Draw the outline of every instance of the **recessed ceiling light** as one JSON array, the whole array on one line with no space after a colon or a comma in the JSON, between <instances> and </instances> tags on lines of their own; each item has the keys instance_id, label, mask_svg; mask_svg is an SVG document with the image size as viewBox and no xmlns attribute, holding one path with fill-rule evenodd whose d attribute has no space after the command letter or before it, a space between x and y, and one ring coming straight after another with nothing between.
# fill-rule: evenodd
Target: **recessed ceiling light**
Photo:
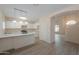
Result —
<instances>
[{"instance_id":1,"label":"recessed ceiling light","mask_svg":"<svg viewBox=\"0 0 79 59\"><path fill-rule=\"evenodd\" d=\"M19 17L19 19L26 20L28 19L25 17Z\"/></svg>"}]
</instances>

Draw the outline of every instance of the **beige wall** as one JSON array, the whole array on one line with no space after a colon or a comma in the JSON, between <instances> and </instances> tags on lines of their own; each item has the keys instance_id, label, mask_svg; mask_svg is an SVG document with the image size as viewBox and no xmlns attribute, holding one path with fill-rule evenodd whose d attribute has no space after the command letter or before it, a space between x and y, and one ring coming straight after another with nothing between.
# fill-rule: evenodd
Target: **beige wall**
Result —
<instances>
[{"instance_id":1,"label":"beige wall","mask_svg":"<svg viewBox=\"0 0 79 59\"><path fill-rule=\"evenodd\" d=\"M71 18L67 19L70 20L72 20L70 19L77 21L77 24L70 26L65 26L67 27L66 30L66 35L65 33L66 37L65 36L66 39L64 40L72 42L77 43L79 44L79 16L74 14Z\"/></svg>"}]
</instances>

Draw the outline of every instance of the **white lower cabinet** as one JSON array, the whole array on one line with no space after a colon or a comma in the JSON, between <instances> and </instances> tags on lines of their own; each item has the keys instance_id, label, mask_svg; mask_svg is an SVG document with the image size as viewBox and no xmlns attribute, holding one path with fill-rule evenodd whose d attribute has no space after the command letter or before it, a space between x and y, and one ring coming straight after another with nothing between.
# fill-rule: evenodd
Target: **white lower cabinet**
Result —
<instances>
[{"instance_id":1,"label":"white lower cabinet","mask_svg":"<svg viewBox=\"0 0 79 59\"><path fill-rule=\"evenodd\" d=\"M15 50L16 49L19 48L30 45L35 43L35 40L34 35L27 35L29 36L25 36L15 37L14 42L15 40L14 45Z\"/></svg>"},{"instance_id":2,"label":"white lower cabinet","mask_svg":"<svg viewBox=\"0 0 79 59\"><path fill-rule=\"evenodd\" d=\"M30 45L35 43L35 38L33 34L28 35L18 36L5 38L0 38L0 52L11 49L16 49L26 46Z\"/></svg>"},{"instance_id":3,"label":"white lower cabinet","mask_svg":"<svg viewBox=\"0 0 79 59\"><path fill-rule=\"evenodd\" d=\"M0 52L3 51L11 49L15 48L13 47L14 45L14 41L12 37L12 39L10 38L1 38L0 41Z\"/></svg>"}]
</instances>

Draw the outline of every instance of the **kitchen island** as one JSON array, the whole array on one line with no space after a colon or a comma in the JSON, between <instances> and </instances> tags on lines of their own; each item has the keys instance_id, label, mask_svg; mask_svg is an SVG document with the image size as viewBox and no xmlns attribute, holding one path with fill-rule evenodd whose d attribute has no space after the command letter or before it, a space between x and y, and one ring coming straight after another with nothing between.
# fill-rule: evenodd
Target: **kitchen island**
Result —
<instances>
[{"instance_id":1,"label":"kitchen island","mask_svg":"<svg viewBox=\"0 0 79 59\"><path fill-rule=\"evenodd\" d=\"M21 48L25 46L31 45L35 43L35 32L30 32L32 33L19 34L1 34L0 37L0 52L12 49L16 49Z\"/></svg>"}]
</instances>

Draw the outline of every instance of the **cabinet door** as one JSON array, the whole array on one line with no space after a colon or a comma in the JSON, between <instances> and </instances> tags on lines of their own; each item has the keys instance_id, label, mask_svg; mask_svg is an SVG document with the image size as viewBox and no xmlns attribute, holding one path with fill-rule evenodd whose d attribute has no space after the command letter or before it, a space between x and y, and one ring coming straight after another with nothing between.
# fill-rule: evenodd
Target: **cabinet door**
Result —
<instances>
[{"instance_id":1,"label":"cabinet door","mask_svg":"<svg viewBox=\"0 0 79 59\"><path fill-rule=\"evenodd\" d=\"M15 49L19 48L33 44L34 44L35 40L35 39L34 35L22 35L24 36L15 37L14 42L15 45L14 46Z\"/></svg>"},{"instance_id":2,"label":"cabinet door","mask_svg":"<svg viewBox=\"0 0 79 59\"><path fill-rule=\"evenodd\" d=\"M0 52L3 51L11 49L13 49L14 45L14 40L13 42L12 38L0 38Z\"/></svg>"}]
</instances>

